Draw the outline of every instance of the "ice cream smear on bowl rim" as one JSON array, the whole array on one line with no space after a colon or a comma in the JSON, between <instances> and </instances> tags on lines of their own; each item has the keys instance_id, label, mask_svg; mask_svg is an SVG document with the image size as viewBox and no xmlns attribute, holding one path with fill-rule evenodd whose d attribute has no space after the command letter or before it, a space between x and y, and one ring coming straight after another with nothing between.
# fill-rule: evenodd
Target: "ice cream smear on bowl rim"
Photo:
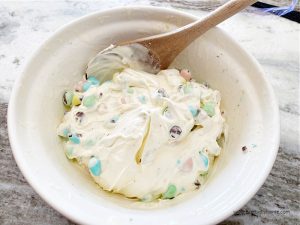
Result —
<instances>
[{"instance_id":1,"label":"ice cream smear on bowl rim","mask_svg":"<svg viewBox=\"0 0 300 225\"><path fill-rule=\"evenodd\" d=\"M224 119L220 110L220 93L192 79L191 73L186 69L168 69L159 71L158 67L148 54L148 50L144 46L133 45L107 48L91 59L83 79L75 85L74 90L66 91L63 97L63 102L66 108L66 112L57 130L58 135L62 138L66 156L74 160L87 169L94 180L102 189L146 202L158 199L171 199L183 193L192 191L199 188L205 181L208 173L215 159L221 152L224 127Z\"/></svg>"}]
</instances>

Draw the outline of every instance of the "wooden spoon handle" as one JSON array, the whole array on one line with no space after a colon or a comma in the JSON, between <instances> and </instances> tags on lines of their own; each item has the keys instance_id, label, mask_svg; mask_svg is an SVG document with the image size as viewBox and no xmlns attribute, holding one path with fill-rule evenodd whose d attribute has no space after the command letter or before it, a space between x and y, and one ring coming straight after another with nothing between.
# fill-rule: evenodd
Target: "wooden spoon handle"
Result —
<instances>
[{"instance_id":1,"label":"wooden spoon handle","mask_svg":"<svg viewBox=\"0 0 300 225\"><path fill-rule=\"evenodd\" d=\"M215 26L250 5L256 2L256 0L230 0L225 4L209 14L205 17L201 19L182 27L170 32L153 36L147 38L143 38L131 41L126 43L138 43L143 45L152 51L153 55L156 55L159 60L161 69L167 68L177 55L186 47L193 41L211 28Z\"/></svg>"},{"instance_id":2,"label":"wooden spoon handle","mask_svg":"<svg viewBox=\"0 0 300 225\"><path fill-rule=\"evenodd\" d=\"M191 42L202 34L209 30L211 28L215 26L234 15L248 6L251 5L257 1L258 0L230 0L222 6L216 9L216 10L209 14L205 17L199 20L185 26L178 29L176 33L182 31L186 34L184 35L189 35L189 41Z\"/></svg>"}]
</instances>

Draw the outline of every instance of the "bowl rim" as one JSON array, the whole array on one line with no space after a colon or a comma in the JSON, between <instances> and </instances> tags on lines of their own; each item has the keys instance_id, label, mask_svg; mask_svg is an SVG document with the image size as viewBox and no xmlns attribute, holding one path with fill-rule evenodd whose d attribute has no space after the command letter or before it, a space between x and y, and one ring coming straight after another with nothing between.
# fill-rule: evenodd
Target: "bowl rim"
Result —
<instances>
[{"instance_id":1,"label":"bowl rim","mask_svg":"<svg viewBox=\"0 0 300 225\"><path fill-rule=\"evenodd\" d=\"M132 6L123 6L100 10L80 17L67 23L59 28L48 37L34 52L29 58L22 72L15 81L10 98L8 106L7 119L8 135L13 155L16 162L20 170L29 184L38 194L46 202L57 211L69 219L80 224L84 224L85 222L84 218L79 215L74 215L71 211L57 203L51 196L47 195L43 189L43 186L35 179L27 168L23 163L19 151L21 151L22 147L18 142L14 135L17 124L16 120L14 119L14 115L17 109L16 99L19 94L19 87L23 79L25 79L27 71L36 58L40 53L44 47L48 45L55 38L63 33L66 28L80 23L84 20L90 19L97 15L104 13L114 13L126 10L148 10L167 13L173 13L183 17L189 18L193 20L199 19L200 18L189 13L183 12L175 9L152 6L130 5ZM272 107L273 116L272 120L275 128L273 131L274 133L274 139L273 146L270 146L270 157L271 156L267 162L268 164L266 168L261 175L260 179L256 187L253 186L251 190L237 203L228 207L228 210L224 211L215 217L211 219L210 223L218 223L232 215L246 204L256 193L264 183L270 172L276 159L280 140L280 123L278 103L273 88L267 79L263 70L255 58L251 55L236 41L225 31L217 27L226 37L228 39L236 45L243 54L247 57L260 73L267 89L265 90L269 95L273 108Z\"/></svg>"}]
</instances>

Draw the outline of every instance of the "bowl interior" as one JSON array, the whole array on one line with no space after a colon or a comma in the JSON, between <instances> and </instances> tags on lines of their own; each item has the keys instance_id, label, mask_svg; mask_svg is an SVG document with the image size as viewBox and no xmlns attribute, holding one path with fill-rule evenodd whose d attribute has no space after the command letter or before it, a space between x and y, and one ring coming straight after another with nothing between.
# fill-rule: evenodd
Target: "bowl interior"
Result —
<instances>
[{"instance_id":1,"label":"bowl interior","mask_svg":"<svg viewBox=\"0 0 300 225\"><path fill-rule=\"evenodd\" d=\"M62 95L65 90L73 87L74 83L81 79L89 59L110 44L119 41L142 37L167 31L183 25L195 19L194 17L172 10L144 7L127 7L93 14L64 27L45 43L34 56L21 77L16 83L9 110L9 135L17 163L30 183L45 200L62 213L77 222L93 224L121 224L139 224L145 221L149 224L187 224L214 223L233 213L249 200L264 181L274 161L278 141L277 106L271 90L258 66L252 58L221 30L217 28L211 30L198 39L180 54L171 66L190 69L195 79L202 82L206 81L211 87L220 90L222 99L222 107L228 125L227 142L223 152L218 159L206 184L197 192L164 203L144 205L127 200L122 197L105 193L93 182L88 173L69 161L64 155L61 142L56 135L56 129L63 116ZM247 152L242 151L243 146L247 147ZM146 208L154 210L142 210Z\"/></svg>"}]
</instances>

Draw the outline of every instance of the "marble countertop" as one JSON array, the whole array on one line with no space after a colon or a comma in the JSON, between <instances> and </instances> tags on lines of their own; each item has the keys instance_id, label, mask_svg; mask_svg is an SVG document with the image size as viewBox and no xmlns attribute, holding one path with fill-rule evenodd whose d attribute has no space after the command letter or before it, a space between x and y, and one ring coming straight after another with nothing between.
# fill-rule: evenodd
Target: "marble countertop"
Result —
<instances>
[{"instance_id":1,"label":"marble countertop","mask_svg":"<svg viewBox=\"0 0 300 225\"><path fill-rule=\"evenodd\" d=\"M27 60L44 40L48 38L56 29L70 21L79 17L95 11L128 4L161 6L175 8L199 16L203 16L213 9L223 1L197 1L191 0L183 1L171 0L167 1L157 0L142 0L82 1L67 1L44 2L40 1L21 2L5 1L0 1L0 224L74 224L45 203L28 184L19 170L14 160L8 138L7 131L6 116L9 99L14 82L21 72ZM274 88L280 105L281 127L281 140L278 155L273 168L267 180L254 197L239 211L221 223L229 225L248 224L300 224L299 159L299 45L300 35L299 24L273 15L266 14L254 8L249 8L220 25L225 30L259 61L265 71L270 82Z\"/></svg>"}]
</instances>

